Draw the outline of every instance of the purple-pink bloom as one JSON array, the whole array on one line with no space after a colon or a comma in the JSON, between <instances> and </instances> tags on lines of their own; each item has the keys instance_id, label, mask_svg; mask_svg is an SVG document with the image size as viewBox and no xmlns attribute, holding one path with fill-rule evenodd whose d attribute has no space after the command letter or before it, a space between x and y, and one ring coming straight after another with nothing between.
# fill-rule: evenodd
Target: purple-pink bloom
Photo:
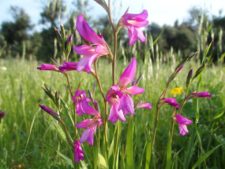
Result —
<instances>
[{"instance_id":1,"label":"purple-pink bloom","mask_svg":"<svg viewBox=\"0 0 225 169\"><path fill-rule=\"evenodd\" d=\"M129 45L133 45L137 40L141 40L139 41L144 42L146 41L146 38L143 33L141 29L146 26L148 25L148 19L147 21L148 15L148 14L147 10L143 10L141 13L137 14L133 14L127 13L127 10L125 13L122 17L120 21L121 25L125 27L127 27L128 31L129 41Z\"/></svg>"},{"instance_id":2,"label":"purple-pink bloom","mask_svg":"<svg viewBox=\"0 0 225 169\"><path fill-rule=\"evenodd\" d=\"M74 153L74 161L78 163L79 162L82 160L84 160L84 152L81 146L80 140L75 140L73 145Z\"/></svg>"},{"instance_id":3,"label":"purple-pink bloom","mask_svg":"<svg viewBox=\"0 0 225 169\"><path fill-rule=\"evenodd\" d=\"M107 93L106 98L110 105L111 105L110 112L108 119L110 121L113 123L114 123L119 120L123 122L126 121L126 118L125 118L123 110L121 110L121 98L123 95L123 94L120 90L119 86L117 85L113 86L112 86Z\"/></svg>"},{"instance_id":4,"label":"purple-pink bloom","mask_svg":"<svg viewBox=\"0 0 225 169\"><path fill-rule=\"evenodd\" d=\"M59 70L62 72L70 71L77 70L77 62L64 62L63 64L59 66Z\"/></svg>"},{"instance_id":5,"label":"purple-pink bloom","mask_svg":"<svg viewBox=\"0 0 225 169\"><path fill-rule=\"evenodd\" d=\"M77 128L82 128L86 129L84 130L80 139L81 144L82 143L86 141L89 145L93 145L94 143L94 135L98 126L99 128L102 124L102 120L100 115L99 113L95 115L94 118L90 119L86 119L81 122L77 124L76 125Z\"/></svg>"},{"instance_id":6,"label":"purple-pink bloom","mask_svg":"<svg viewBox=\"0 0 225 169\"><path fill-rule=\"evenodd\" d=\"M150 109L148 110L152 109L152 105L150 103L146 102L142 103L144 102L139 102L136 107L137 108Z\"/></svg>"},{"instance_id":7,"label":"purple-pink bloom","mask_svg":"<svg viewBox=\"0 0 225 169\"><path fill-rule=\"evenodd\" d=\"M91 115L95 115L98 114L98 111L88 104L92 101L86 96L86 92L83 90L78 90L80 89L76 90L74 96L73 95L72 99L75 105L76 113L79 115L87 114Z\"/></svg>"},{"instance_id":8,"label":"purple-pink bloom","mask_svg":"<svg viewBox=\"0 0 225 169\"><path fill-rule=\"evenodd\" d=\"M135 77L137 64L135 57L133 57L130 63L123 72L120 77L118 84L111 87L107 93L106 99L111 106L110 113L108 120L114 123L119 120L123 122L126 121L125 115L129 114L134 115L135 112L134 107L133 98L132 100L132 95L135 95L140 94L144 92L144 89L139 87L135 85L128 87L129 84L131 84Z\"/></svg>"},{"instance_id":9,"label":"purple-pink bloom","mask_svg":"<svg viewBox=\"0 0 225 169\"><path fill-rule=\"evenodd\" d=\"M6 114L2 111L0 111L0 119L2 119L5 115Z\"/></svg>"},{"instance_id":10,"label":"purple-pink bloom","mask_svg":"<svg viewBox=\"0 0 225 169\"><path fill-rule=\"evenodd\" d=\"M206 98L211 98L211 94L209 92L205 91L201 92L193 92L191 93L192 97Z\"/></svg>"},{"instance_id":11,"label":"purple-pink bloom","mask_svg":"<svg viewBox=\"0 0 225 169\"><path fill-rule=\"evenodd\" d=\"M80 15L77 17L76 28L77 30L82 37L82 38L91 43L92 44L78 46L74 46L73 49L77 54L83 55L83 58L78 62L77 67L77 71L84 71L88 73L92 72L93 71L91 66L94 61L98 58L105 55L109 54L108 46L104 39L101 35L99 35L89 26L87 22L82 15Z\"/></svg>"},{"instance_id":12,"label":"purple-pink bloom","mask_svg":"<svg viewBox=\"0 0 225 169\"><path fill-rule=\"evenodd\" d=\"M178 123L179 127L179 131L180 135L185 136L187 133L188 135L188 131L187 126L188 125L192 124L192 120L189 119L185 117L180 114L176 114L175 117L175 121Z\"/></svg>"},{"instance_id":13,"label":"purple-pink bloom","mask_svg":"<svg viewBox=\"0 0 225 169\"><path fill-rule=\"evenodd\" d=\"M42 71L58 71L59 70L57 66L53 64L42 64L40 65L36 68Z\"/></svg>"},{"instance_id":14,"label":"purple-pink bloom","mask_svg":"<svg viewBox=\"0 0 225 169\"><path fill-rule=\"evenodd\" d=\"M57 113L52 109L42 104L39 105L39 106L43 111L47 112L47 113L55 118L58 118L59 114Z\"/></svg>"},{"instance_id":15,"label":"purple-pink bloom","mask_svg":"<svg viewBox=\"0 0 225 169\"><path fill-rule=\"evenodd\" d=\"M169 104L171 106L176 107L174 108L179 109L180 105L179 104L176 100L176 98L162 98L162 101L165 103Z\"/></svg>"}]
</instances>

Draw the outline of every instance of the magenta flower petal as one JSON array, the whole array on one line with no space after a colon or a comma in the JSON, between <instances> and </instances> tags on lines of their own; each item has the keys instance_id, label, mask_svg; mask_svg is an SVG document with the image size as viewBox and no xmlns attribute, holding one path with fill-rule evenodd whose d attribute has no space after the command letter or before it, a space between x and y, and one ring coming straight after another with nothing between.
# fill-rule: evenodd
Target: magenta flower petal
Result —
<instances>
[{"instance_id":1,"label":"magenta flower petal","mask_svg":"<svg viewBox=\"0 0 225 169\"><path fill-rule=\"evenodd\" d=\"M179 114L176 114L175 117L175 119L179 126L179 131L180 135L185 136L187 134L188 134L187 124L188 125L192 124L192 121L189 119Z\"/></svg>"},{"instance_id":2,"label":"magenta flower petal","mask_svg":"<svg viewBox=\"0 0 225 169\"><path fill-rule=\"evenodd\" d=\"M144 34L142 30L137 28L137 33L138 39L142 42L146 42L146 36L145 38Z\"/></svg>"},{"instance_id":3,"label":"magenta flower petal","mask_svg":"<svg viewBox=\"0 0 225 169\"><path fill-rule=\"evenodd\" d=\"M93 128L87 128L83 133L80 139L81 144L82 143L86 141L89 145L93 145L94 143L94 135L96 131L96 127L91 127Z\"/></svg>"},{"instance_id":4,"label":"magenta flower petal","mask_svg":"<svg viewBox=\"0 0 225 169\"><path fill-rule=\"evenodd\" d=\"M91 107L87 101L83 101L81 105L83 107L81 107L83 112L86 114L93 115L97 115L99 113L96 109L95 111L95 108Z\"/></svg>"},{"instance_id":5,"label":"magenta flower petal","mask_svg":"<svg viewBox=\"0 0 225 169\"><path fill-rule=\"evenodd\" d=\"M40 65L36 68L42 71L58 71L58 69L56 65L50 64L42 64Z\"/></svg>"},{"instance_id":6,"label":"magenta flower petal","mask_svg":"<svg viewBox=\"0 0 225 169\"><path fill-rule=\"evenodd\" d=\"M92 71L93 71L91 67L92 64L98 57L106 55L109 53L108 46L102 36L96 34L91 28L86 21L82 15L77 16L77 20L76 27L81 36L87 41L91 43L90 45L85 45L77 46L73 47L73 49L76 53L84 56L78 63L77 67L77 71L84 71L88 73L89 73Z\"/></svg>"},{"instance_id":7,"label":"magenta flower petal","mask_svg":"<svg viewBox=\"0 0 225 169\"><path fill-rule=\"evenodd\" d=\"M211 94L209 92L205 91L201 92L194 92L191 94L193 97L206 98L211 98Z\"/></svg>"},{"instance_id":8,"label":"magenta flower petal","mask_svg":"<svg viewBox=\"0 0 225 169\"><path fill-rule=\"evenodd\" d=\"M119 104L115 104L111 106L110 113L108 119L110 121L113 123L117 122L119 120L123 122L127 120L126 119L124 115L122 110L119 110Z\"/></svg>"},{"instance_id":9,"label":"magenta flower petal","mask_svg":"<svg viewBox=\"0 0 225 169\"><path fill-rule=\"evenodd\" d=\"M189 130L188 132L187 125L185 125L179 124L179 131L180 135L184 136L188 134Z\"/></svg>"},{"instance_id":10,"label":"magenta flower petal","mask_svg":"<svg viewBox=\"0 0 225 169\"><path fill-rule=\"evenodd\" d=\"M181 124L188 125L192 124L192 120L189 119L179 114L177 114L175 115L176 121L177 123Z\"/></svg>"},{"instance_id":11,"label":"magenta flower petal","mask_svg":"<svg viewBox=\"0 0 225 169\"><path fill-rule=\"evenodd\" d=\"M176 107L174 108L179 109L180 105L179 104L176 100L175 98L163 98L162 101L163 99L164 103L166 103L170 105L171 106Z\"/></svg>"},{"instance_id":12,"label":"magenta flower petal","mask_svg":"<svg viewBox=\"0 0 225 169\"><path fill-rule=\"evenodd\" d=\"M119 82L119 86L124 87L125 87L134 80L134 79L136 72L137 62L135 57L133 57L130 63L123 72L120 77Z\"/></svg>"},{"instance_id":13,"label":"magenta flower petal","mask_svg":"<svg viewBox=\"0 0 225 169\"><path fill-rule=\"evenodd\" d=\"M119 101L123 94L120 90L120 87L117 85L115 85L111 87L108 91L106 97L107 103L108 101L110 105L116 104L120 102Z\"/></svg>"},{"instance_id":14,"label":"magenta flower petal","mask_svg":"<svg viewBox=\"0 0 225 169\"><path fill-rule=\"evenodd\" d=\"M141 94L144 93L144 89L137 86L130 86L132 87L128 87L126 90L127 93L133 95Z\"/></svg>"},{"instance_id":15,"label":"magenta flower petal","mask_svg":"<svg viewBox=\"0 0 225 169\"><path fill-rule=\"evenodd\" d=\"M99 128L102 124L102 120L100 114L98 113L94 118L90 119L86 119L81 122L77 124L76 125L77 128L82 128L86 129L84 130L80 139L81 143L85 142L85 141L89 143L91 145L95 144L94 143L94 135L98 126Z\"/></svg>"},{"instance_id":16,"label":"magenta flower petal","mask_svg":"<svg viewBox=\"0 0 225 169\"><path fill-rule=\"evenodd\" d=\"M149 109L149 110L152 109L152 105L150 103L146 102L146 103L141 102L139 103L138 103L136 107L138 108Z\"/></svg>"},{"instance_id":17,"label":"magenta flower petal","mask_svg":"<svg viewBox=\"0 0 225 169\"><path fill-rule=\"evenodd\" d=\"M140 40L142 42L146 42L146 38L143 33L141 29L139 28L132 27L128 27L128 31L129 43L130 46L134 45L137 40Z\"/></svg>"},{"instance_id":18,"label":"magenta flower petal","mask_svg":"<svg viewBox=\"0 0 225 169\"><path fill-rule=\"evenodd\" d=\"M79 162L82 160L84 160L84 154L83 150L81 146L81 144L79 140L75 140L77 141L74 141L73 147L74 151L74 161L78 163Z\"/></svg>"},{"instance_id":19,"label":"magenta flower petal","mask_svg":"<svg viewBox=\"0 0 225 169\"><path fill-rule=\"evenodd\" d=\"M79 128L88 128L92 125L93 125L94 122L93 119L86 119L81 122L76 124L76 127Z\"/></svg>"},{"instance_id":20,"label":"magenta flower petal","mask_svg":"<svg viewBox=\"0 0 225 169\"><path fill-rule=\"evenodd\" d=\"M80 115L86 114L93 115L97 115L99 114L97 110L91 106L89 105L90 99L86 97L86 92L83 90L76 90L76 91L73 97L72 98L73 101L75 105L76 111L77 114Z\"/></svg>"},{"instance_id":21,"label":"magenta flower petal","mask_svg":"<svg viewBox=\"0 0 225 169\"><path fill-rule=\"evenodd\" d=\"M83 57L78 63L77 67L77 71L84 71L88 73L93 72L92 65L95 60L96 60L97 56L98 55L92 55L94 56L87 57Z\"/></svg>"},{"instance_id":22,"label":"magenta flower petal","mask_svg":"<svg viewBox=\"0 0 225 169\"><path fill-rule=\"evenodd\" d=\"M77 70L77 62L64 62L60 67L59 65L59 70L62 72L70 71L75 70Z\"/></svg>"},{"instance_id":23,"label":"magenta flower petal","mask_svg":"<svg viewBox=\"0 0 225 169\"><path fill-rule=\"evenodd\" d=\"M148 19L147 21L148 13L146 10L143 10L143 12L139 14L131 14L126 12L122 17L120 22L122 26L127 27L128 31L129 43L130 46L135 44L134 43L138 40L142 41L140 42L145 42L146 40L146 38L143 33L141 29L143 27L147 26L148 24Z\"/></svg>"},{"instance_id":24,"label":"magenta flower petal","mask_svg":"<svg viewBox=\"0 0 225 169\"><path fill-rule=\"evenodd\" d=\"M80 46L74 46L73 49L76 53L82 55L87 56L91 56L96 53L96 47L91 46L87 45L82 45Z\"/></svg>"},{"instance_id":25,"label":"magenta flower petal","mask_svg":"<svg viewBox=\"0 0 225 169\"><path fill-rule=\"evenodd\" d=\"M129 43L130 46L134 45L135 43L138 39L138 33L136 28L134 27L128 27L128 31Z\"/></svg>"},{"instance_id":26,"label":"magenta flower petal","mask_svg":"<svg viewBox=\"0 0 225 169\"><path fill-rule=\"evenodd\" d=\"M93 29L89 26L87 22L82 15L80 15L77 17L76 28L81 36L87 41L88 41L94 44L100 44L105 45L106 43L102 37L102 36L97 35Z\"/></svg>"},{"instance_id":27,"label":"magenta flower petal","mask_svg":"<svg viewBox=\"0 0 225 169\"><path fill-rule=\"evenodd\" d=\"M47 112L47 113L55 118L58 118L59 114L57 113L52 109L44 105L40 104L39 106L43 111Z\"/></svg>"},{"instance_id":28,"label":"magenta flower petal","mask_svg":"<svg viewBox=\"0 0 225 169\"><path fill-rule=\"evenodd\" d=\"M121 98L120 105L120 109L122 109L124 114L126 115L128 114L132 114L132 116L135 112L134 109L134 105L132 97L128 96L130 95L125 95Z\"/></svg>"},{"instance_id":29,"label":"magenta flower petal","mask_svg":"<svg viewBox=\"0 0 225 169\"><path fill-rule=\"evenodd\" d=\"M142 12L138 14L134 14L128 13L126 12L122 17L121 21L123 25L128 26L140 27L144 27L148 25L148 19L147 21L148 15L148 14L147 10L143 10Z\"/></svg>"}]
</instances>

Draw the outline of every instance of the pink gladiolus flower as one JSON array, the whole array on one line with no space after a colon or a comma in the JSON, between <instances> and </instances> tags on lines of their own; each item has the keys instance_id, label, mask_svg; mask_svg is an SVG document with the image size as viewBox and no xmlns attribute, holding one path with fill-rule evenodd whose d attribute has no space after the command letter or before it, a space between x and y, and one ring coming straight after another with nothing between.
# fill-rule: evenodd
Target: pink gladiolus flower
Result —
<instances>
[{"instance_id":1,"label":"pink gladiolus flower","mask_svg":"<svg viewBox=\"0 0 225 169\"><path fill-rule=\"evenodd\" d=\"M42 71L58 71L59 70L57 66L52 64L42 64L36 68Z\"/></svg>"},{"instance_id":2,"label":"pink gladiolus flower","mask_svg":"<svg viewBox=\"0 0 225 169\"><path fill-rule=\"evenodd\" d=\"M179 114L176 114L175 117L175 121L178 123L179 127L179 131L180 135L185 136L187 134L188 134L187 124L188 125L192 124L192 121L189 119Z\"/></svg>"},{"instance_id":3,"label":"pink gladiolus flower","mask_svg":"<svg viewBox=\"0 0 225 169\"><path fill-rule=\"evenodd\" d=\"M79 115L87 114L91 115L95 115L99 112L89 105L89 103L92 101L86 96L86 92L83 90L76 90L74 96L73 95L72 99L75 105L76 113Z\"/></svg>"},{"instance_id":4,"label":"pink gladiolus flower","mask_svg":"<svg viewBox=\"0 0 225 169\"><path fill-rule=\"evenodd\" d=\"M152 105L150 103L146 102L146 103L141 102L137 104L136 108L137 108L150 109L148 110L152 109Z\"/></svg>"},{"instance_id":5,"label":"pink gladiolus flower","mask_svg":"<svg viewBox=\"0 0 225 169\"><path fill-rule=\"evenodd\" d=\"M95 115L94 118L90 119L86 119L81 122L77 124L76 125L77 128L83 128L85 129L80 139L81 144L82 143L86 141L89 145L93 145L94 143L94 135L98 126L99 128L102 124L102 120L100 115L99 113Z\"/></svg>"},{"instance_id":6,"label":"pink gladiolus flower","mask_svg":"<svg viewBox=\"0 0 225 169\"><path fill-rule=\"evenodd\" d=\"M75 70L77 70L77 62L64 62L60 67L59 65L59 70L62 72L70 71Z\"/></svg>"},{"instance_id":7,"label":"pink gladiolus flower","mask_svg":"<svg viewBox=\"0 0 225 169\"><path fill-rule=\"evenodd\" d=\"M82 160L84 160L84 154L83 150L81 146L81 144L79 140L75 140L73 145L74 153L74 161L78 163L79 162Z\"/></svg>"},{"instance_id":8,"label":"pink gladiolus flower","mask_svg":"<svg viewBox=\"0 0 225 169\"><path fill-rule=\"evenodd\" d=\"M91 43L92 44L88 45L74 46L74 51L78 54L83 55L83 58L78 62L77 67L77 71L85 71L88 73L89 73L93 71L91 66L94 61L98 58L105 55L109 54L108 47L108 46L104 39L101 35L96 34L94 31L88 24L82 15L80 15L77 17L76 28L77 30L82 37L82 38Z\"/></svg>"},{"instance_id":9,"label":"pink gladiolus flower","mask_svg":"<svg viewBox=\"0 0 225 169\"><path fill-rule=\"evenodd\" d=\"M59 116L59 114L55 112L55 111L48 107L44 105L40 104L39 106L42 110L46 112L50 115L57 119Z\"/></svg>"},{"instance_id":10,"label":"pink gladiolus flower","mask_svg":"<svg viewBox=\"0 0 225 169\"><path fill-rule=\"evenodd\" d=\"M134 115L134 104L131 95L135 95L140 94L144 92L144 89L139 87L135 85L128 87L129 84L131 84L135 77L137 64L135 57L133 57L129 65L127 67L123 72L120 77L118 85L115 85L111 87L107 93L107 94L106 98L110 105L111 105L110 114L108 120L114 123L118 120L122 121L122 122L126 121L125 115L129 114Z\"/></svg>"},{"instance_id":11,"label":"pink gladiolus flower","mask_svg":"<svg viewBox=\"0 0 225 169\"><path fill-rule=\"evenodd\" d=\"M176 107L174 108L179 109L180 105L179 104L176 100L175 98L164 98L161 100L165 103L169 104L171 106Z\"/></svg>"},{"instance_id":12,"label":"pink gladiolus flower","mask_svg":"<svg viewBox=\"0 0 225 169\"><path fill-rule=\"evenodd\" d=\"M201 92L194 92L191 94L193 97L206 98L211 98L211 94L209 92L205 91Z\"/></svg>"},{"instance_id":13,"label":"pink gladiolus flower","mask_svg":"<svg viewBox=\"0 0 225 169\"><path fill-rule=\"evenodd\" d=\"M148 14L147 10L143 10L142 13L137 14L133 14L127 13L127 10L125 13L122 17L120 21L121 25L125 27L127 27L128 31L129 40L129 44L130 46L134 44L137 40L141 40L139 41L144 42L146 41L146 38L143 33L141 29L143 27L147 26L148 24L148 19L147 21L148 15Z\"/></svg>"},{"instance_id":14,"label":"pink gladiolus flower","mask_svg":"<svg viewBox=\"0 0 225 169\"><path fill-rule=\"evenodd\" d=\"M113 86L112 86L107 93L107 94L106 98L109 103L111 106L110 113L108 119L110 121L113 123L114 123L119 120L123 122L126 121L126 118L125 118L123 110L121 109L122 107L120 106L121 102L121 97L122 99L123 94L120 90L119 86L117 85ZM131 104L132 106L132 103Z\"/></svg>"}]
</instances>

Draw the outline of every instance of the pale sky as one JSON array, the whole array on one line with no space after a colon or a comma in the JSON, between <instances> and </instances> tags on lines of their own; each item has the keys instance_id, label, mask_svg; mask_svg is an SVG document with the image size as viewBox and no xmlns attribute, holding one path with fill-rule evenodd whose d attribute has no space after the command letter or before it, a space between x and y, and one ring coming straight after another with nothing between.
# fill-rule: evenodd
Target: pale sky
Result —
<instances>
[{"instance_id":1,"label":"pale sky","mask_svg":"<svg viewBox=\"0 0 225 169\"><path fill-rule=\"evenodd\" d=\"M149 14L149 18L150 23L155 22L161 25L167 24L168 25L172 25L178 19L180 23L188 17L188 12L191 7L196 6L208 10L211 15L219 15L219 10L223 10L222 15L225 15L225 0L112 0L114 8L113 12L114 18L119 18L129 6L129 12L138 13L142 11L143 9L147 9ZM3 21L12 20L12 18L9 12L9 7L12 5L22 7L30 16L33 24L37 25L40 18L40 12L45 4L47 3L47 0L0 0L0 12L1 10L0 19L0 25ZM89 0L90 2L91 11L88 13L92 16L97 18L99 16L105 14L104 10L95 3L94 0ZM71 3L74 0L65 0L67 7L67 13L72 10L73 6Z\"/></svg>"}]
</instances>

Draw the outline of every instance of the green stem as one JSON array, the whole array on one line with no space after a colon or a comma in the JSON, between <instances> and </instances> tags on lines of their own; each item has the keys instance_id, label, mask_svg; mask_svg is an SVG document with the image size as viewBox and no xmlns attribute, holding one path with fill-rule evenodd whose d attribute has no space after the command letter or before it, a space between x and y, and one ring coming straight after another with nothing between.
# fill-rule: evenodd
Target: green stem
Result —
<instances>
[{"instance_id":1,"label":"green stem","mask_svg":"<svg viewBox=\"0 0 225 169\"><path fill-rule=\"evenodd\" d=\"M115 73L116 67L117 53L117 45L118 35L118 31L116 30L114 30L114 45L113 54L112 69L112 83L115 84Z\"/></svg>"},{"instance_id":2,"label":"green stem","mask_svg":"<svg viewBox=\"0 0 225 169\"><path fill-rule=\"evenodd\" d=\"M73 96L71 84L69 79L68 74L64 73L65 77L66 77L67 83L68 86L71 99L72 99ZM75 106L73 103L74 107L74 120L73 118L74 122L74 125L73 123L74 127L74 134L76 138L77 135L77 128L75 127L76 121L76 117Z\"/></svg>"},{"instance_id":3,"label":"green stem","mask_svg":"<svg viewBox=\"0 0 225 169\"><path fill-rule=\"evenodd\" d=\"M65 124L62 119L58 119L59 122L66 136L66 137L68 144L72 146L73 148L73 142L71 137Z\"/></svg>"},{"instance_id":4,"label":"green stem","mask_svg":"<svg viewBox=\"0 0 225 169\"><path fill-rule=\"evenodd\" d=\"M153 131L152 133L150 142L147 145L146 152L146 156L145 169L149 169L150 165L151 167L151 162L152 154L154 154L154 149L156 136L158 123L159 114L162 103L161 104L161 99L165 97L169 84L169 82L167 82L166 87L160 96L157 102L156 110L154 114Z\"/></svg>"},{"instance_id":5,"label":"green stem","mask_svg":"<svg viewBox=\"0 0 225 169\"><path fill-rule=\"evenodd\" d=\"M104 104L104 113L105 111L104 118L104 135L105 151L105 156L107 160L108 158L108 139L107 135L108 137L107 130L108 129L107 122L107 113L108 115L107 111L108 107L107 106L107 101L105 97L105 94L104 94L102 86L98 75L97 68L97 60L94 64L94 67L95 73L92 72L92 74L95 78L97 82L100 92L101 93Z\"/></svg>"},{"instance_id":6,"label":"green stem","mask_svg":"<svg viewBox=\"0 0 225 169\"><path fill-rule=\"evenodd\" d=\"M118 160L119 146L119 142L120 136L121 126L120 122L117 122L116 127L116 132L114 136L116 138L115 141L116 139L115 146L115 153L112 154L114 154L113 165L113 169L117 169L118 167Z\"/></svg>"},{"instance_id":7,"label":"green stem","mask_svg":"<svg viewBox=\"0 0 225 169\"><path fill-rule=\"evenodd\" d=\"M166 167L164 168L168 169L172 168L171 167L172 158L171 160L172 157L172 146L174 130L175 123L173 117L174 117L176 113L176 108L172 116L170 128L169 133L167 146L166 161Z\"/></svg>"}]
</instances>

